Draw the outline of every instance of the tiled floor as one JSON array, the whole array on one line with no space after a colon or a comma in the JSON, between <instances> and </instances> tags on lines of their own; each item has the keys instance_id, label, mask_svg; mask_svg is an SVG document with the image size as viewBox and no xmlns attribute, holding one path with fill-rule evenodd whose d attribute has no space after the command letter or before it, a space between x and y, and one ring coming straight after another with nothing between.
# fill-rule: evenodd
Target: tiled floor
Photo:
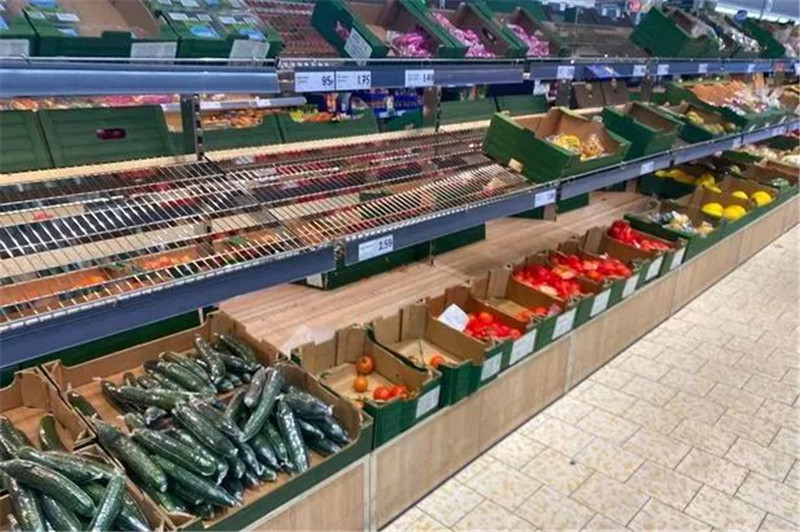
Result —
<instances>
[{"instance_id":1,"label":"tiled floor","mask_svg":"<svg viewBox=\"0 0 800 532\"><path fill-rule=\"evenodd\" d=\"M766 248L558 401L514 432L388 526L387 530L800 530L800 406L798 402L800 358L798 239L800 232L797 227Z\"/></svg>"}]
</instances>

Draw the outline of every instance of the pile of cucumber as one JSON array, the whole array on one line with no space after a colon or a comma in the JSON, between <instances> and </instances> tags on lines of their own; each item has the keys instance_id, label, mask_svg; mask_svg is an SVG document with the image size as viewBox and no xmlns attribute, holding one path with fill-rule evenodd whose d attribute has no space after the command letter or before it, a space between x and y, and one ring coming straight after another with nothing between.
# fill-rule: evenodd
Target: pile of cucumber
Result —
<instances>
[{"instance_id":1,"label":"pile of cucumber","mask_svg":"<svg viewBox=\"0 0 800 532\"><path fill-rule=\"evenodd\" d=\"M311 449L325 456L338 452L349 440L347 433L333 415L332 407L311 394L288 384L284 376L287 365L262 366L248 345L223 334L218 345L211 346L201 338L196 338L196 358L163 353L155 364L145 364L145 377L124 376L125 384L117 385L106 381L100 382L105 398L123 414L127 433L102 420L89 402L75 392L67 393L69 402L91 420L101 446L124 465L131 479L168 513L185 513L212 520L218 509L236 506L243 501L245 489L256 489L264 482L275 482L279 473L300 474L311 466ZM234 374L248 385L235 391L226 401L216 397L216 392L229 388L224 384ZM147 377L159 382L159 386L147 382Z\"/></svg>"},{"instance_id":2,"label":"pile of cucumber","mask_svg":"<svg viewBox=\"0 0 800 532\"><path fill-rule=\"evenodd\" d=\"M38 532L51 531L116 531L120 530L144 532L152 529L136 501L127 493L124 473L95 455L68 452L57 434L55 418L49 414L42 417L39 424L40 449L36 449L26 435L15 427L7 418L0 416L0 479L10 498L13 510L6 518L12 530Z\"/></svg>"}]
</instances>

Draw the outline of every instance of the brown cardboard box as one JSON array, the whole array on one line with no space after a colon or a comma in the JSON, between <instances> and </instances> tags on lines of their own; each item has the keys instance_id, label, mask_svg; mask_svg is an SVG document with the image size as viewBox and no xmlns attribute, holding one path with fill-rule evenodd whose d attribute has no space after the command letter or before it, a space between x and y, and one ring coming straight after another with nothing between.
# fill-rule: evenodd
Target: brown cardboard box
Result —
<instances>
[{"instance_id":1,"label":"brown cardboard box","mask_svg":"<svg viewBox=\"0 0 800 532\"><path fill-rule=\"evenodd\" d=\"M629 100L629 94L626 84L615 79L613 79L601 82L601 88L604 100L606 105L615 105L626 104Z\"/></svg>"},{"instance_id":2,"label":"brown cardboard box","mask_svg":"<svg viewBox=\"0 0 800 532\"><path fill-rule=\"evenodd\" d=\"M601 123L571 112L563 108L551 109L545 114L528 117L516 118L515 121L523 127L533 131L537 138L543 139L560 134L568 134L577 136L584 144L593 134L598 138L604 149L604 155L616 154L620 148L620 144L609 135Z\"/></svg>"},{"instance_id":3,"label":"brown cardboard box","mask_svg":"<svg viewBox=\"0 0 800 532\"><path fill-rule=\"evenodd\" d=\"M606 104L603 93L601 83L597 82L575 82L573 85L573 90L572 107L581 109L602 107Z\"/></svg>"}]
</instances>

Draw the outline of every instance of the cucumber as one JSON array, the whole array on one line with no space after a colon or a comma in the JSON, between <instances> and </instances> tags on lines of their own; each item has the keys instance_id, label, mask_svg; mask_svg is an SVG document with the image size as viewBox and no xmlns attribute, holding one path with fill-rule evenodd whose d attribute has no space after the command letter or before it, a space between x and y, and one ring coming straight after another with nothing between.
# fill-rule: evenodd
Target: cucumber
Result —
<instances>
[{"instance_id":1,"label":"cucumber","mask_svg":"<svg viewBox=\"0 0 800 532\"><path fill-rule=\"evenodd\" d=\"M150 389L160 389L178 392L186 392L187 390L177 383L164 375L153 369L148 369L148 364L146 361L145 365L145 369L149 378L158 383L158 386Z\"/></svg>"},{"instance_id":2,"label":"cucumber","mask_svg":"<svg viewBox=\"0 0 800 532\"><path fill-rule=\"evenodd\" d=\"M6 520L8 524L9 528L12 532L23 532L23 530L16 518L13 514L6 514Z\"/></svg>"},{"instance_id":3,"label":"cucumber","mask_svg":"<svg viewBox=\"0 0 800 532\"><path fill-rule=\"evenodd\" d=\"M267 376L266 369L267 368L261 367L253 374L244 397L244 403L247 407L251 408L255 405L261 394Z\"/></svg>"},{"instance_id":4,"label":"cucumber","mask_svg":"<svg viewBox=\"0 0 800 532\"><path fill-rule=\"evenodd\" d=\"M122 386L118 388L120 396L130 403L143 406L155 406L164 410L170 410L181 404L185 403L198 396L191 393L160 389L150 389L146 390L139 388L126 386Z\"/></svg>"},{"instance_id":5,"label":"cucumber","mask_svg":"<svg viewBox=\"0 0 800 532\"><path fill-rule=\"evenodd\" d=\"M237 505L236 499L223 489L217 486L213 483L192 473L184 468L169 461L159 456L155 456L154 459L157 463L176 484L190 493L196 494L201 496L211 503L219 506L230 507Z\"/></svg>"},{"instance_id":6,"label":"cucumber","mask_svg":"<svg viewBox=\"0 0 800 532\"><path fill-rule=\"evenodd\" d=\"M240 376L234 373L229 373L226 377L231 383L235 389L236 388L242 386L244 383L242 376Z\"/></svg>"},{"instance_id":7,"label":"cucumber","mask_svg":"<svg viewBox=\"0 0 800 532\"><path fill-rule=\"evenodd\" d=\"M178 422L187 430L191 433L202 443L217 453L225 457L231 457L236 456L237 451L232 442L223 434L210 422L195 410L185 405L180 405L173 409L173 414Z\"/></svg>"},{"instance_id":8,"label":"cucumber","mask_svg":"<svg viewBox=\"0 0 800 532\"><path fill-rule=\"evenodd\" d=\"M95 510L95 506L91 498L73 482L63 475L47 467L31 461L20 459L13 459L0 463L0 470L24 484L34 488L38 491L51 496L56 499L69 509L81 515L91 516Z\"/></svg>"},{"instance_id":9,"label":"cucumber","mask_svg":"<svg viewBox=\"0 0 800 532\"><path fill-rule=\"evenodd\" d=\"M211 381L210 377L201 366L194 361L188 358L182 357L173 352L166 352L159 355L159 359L163 361L177 364L189 371L202 381L208 385L210 385Z\"/></svg>"},{"instance_id":10,"label":"cucumber","mask_svg":"<svg viewBox=\"0 0 800 532\"><path fill-rule=\"evenodd\" d=\"M144 415L144 421L148 427L152 427L156 425L161 421L165 419L169 416L168 412L160 408L153 406L151 406L146 408Z\"/></svg>"},{"instance_id":11,"label":"cucumber","mask_svg":"<svg viewBox=\"0 0 800 532\"><path fill-rule=\"evenodd\" d=\"M232 391L235 387L231 379L227 376L220 380L216 385L216 390L220 393L226 393Z\"/></svg>"},{"instance_id":12,"label":"cucumber","mask_svg":"<svg viewBox=\"0 0 800 532\"><path fill-rule=\"evenodd\" d=\"M214 395L217 391L211 385L193 373L193 372L178 364L162 361L148 361L147 365L151 363L151 367L165 377L177 383L185 389L189 391L206 394Z\"/></svg>"},{"instance_id":13,"label":"cucumber","mask_svg":"<svg viewBox=\"0 0 800 532\"><path fill-rule=\"evenodd\" d=\"M303 473L310 467L309 458L305 445L294 415L292 410L282 398L278 403L277 408L276 417L281 434L288 450L289 456L297 473Z\"/></svg>"},{"instance_id":14,"label":"cucumber","mask_svg":"<svg viewBox=\"0 0 800 532\"><path fill-rule=\"evenodd\" d=\"M157 389L162 387L158 380L154 379L153 377L148 374L144 374L137 377L137 383L139 387L146 389Z\"/></svg>"},{"instance_id":15,"label":"cucumber","mask_svg":"<svg viewBox=\"0 0 800 532\"><path fill-rule=\"evenodd\" d=\"M164 492L167 488L167 478L165 474L140 446L116 428L104 422L95 421L94 425L99 441L104 448L133 472L146 485L157 491Z\"/></svg>"},{"instance_id":16,"label":"cucumber","mask_svg":"<svg viewBox=\"0 0 800 532\"><path fill-rule=\"evenodd\" d=\"M317 439L312 439L308 440L309 447L323 456L327 456L338 453L341 449L341 447L327 438Z\"/></svg>"},{"instance_id":17,"label":"cucumber","mask_svg":"<svg viewBox=\"0 0 800 532\"><path fill-rule=\"evenodd\" d=\"M252 471L248 469L244 473L242 477L242 481L245 486L249 489L257 490L261 483L260 478Z\"/></svg>"},{"instance_id":18,"label":"cucumber","mask_svg":"<svg viewBox=\"0 0 800 532\"><path fill-rule=\"evenodd\" d=\"M108 530L112 530L112 525L119 514L122 507L125 490L125 477L122 475L118 475L109 480L101 501L98 503L97 508L89 525L88 530L92 532L103 532Z\"/></svg>"},{"instance_id":19,"label":"cucumber","mask_svg":"<svg viewBox=\"0 0 800 532\"><path fill-rule=\"evenodd\" d=\"M125 425L129 432L137 428L142 428L147 426L145 418L141 414L132 412L124 415L123 417Z\"/></svg>"},{"instance_id":20,"label":"cucumber","mask_svg":"<svg viewBox=\"0 0 800 532\"><path fill-rule=\"evenodd\" d=\"M11 501L14 513L19 522L20 529L30 532L44 532L45 528L45 518L42 512L38 499L32 490L18 480L8 475L1 474L3 484Z\"/></svg>"},{"instance_id":21,"label":"cucumber","mask_svg":"<svg viewBox=\"0 0 800 532\"><path fill-rule=\"evenodd\" d=\"M18 437L18 440L23 446L34 447L32 442L25 432L12 425Z\"/></svg>"},{"instance_id":22,"label":"cucumber","mask_svg":"<svg viewBox=\"0 0 800 532\"><path fill-rule=\"evenodd\" d=\"M229 467L229 475L234 478L241 479L246 469L246 465L242 459L241 460L238 456L228 457L227 459Z\"/></svg>"},{"instance_id":23,"label":"cucumber","mask_svg":"<svg viewBox=\"0 0 800 532\"><path fill-rule=\"evenodd\" d=\"M259 478L263 472L264 466L259 462L255 452L251 446L247 443L237 442L235 444L238 450L238 457L243 461L247 468L251 469Z\"/></svg>"},{"instance_id":24,"label":"cucumber","mask_svg":"<svg viewBox=\"0 0 800 532\"><path fill-rule=\"evenodd\" d=\"M238 423L240 417L244 410L244 405L243 400L245 392L244 390L236 391L228 403L225 408L225 416L232 421Z\"/></svg>"},{"instance_id":25,"label":"cucumber","mask_svg":"<svg viewBox=\"0 0 800 532\"><path fill-rule=\"evenodd\" d=\"M43 513L48 522L52 524L55 530L70 532L80 532L84 529L80 521L74 513L59 502L48 495L41 495L40 500Z\"/></svg>"},{"instance_id":26,"label":"cucumber","mask_svg":"<svg viewBox=\"0 0 800 532\"><path fill-rule=\"evenodd\" d=\"M235 422L227 417L224 413L205 403L201 402L195 402L190 405L190 408L194 408L198 414L202 416L211 423L221 432L226 435L235 442L244 442L244 433Z\"/></svg>"},{"instance_id":27,"label":"cucumber","mask_svg":"<svg viewBox=\"0 0 800 532\"><path fill-rule=\"evenodd\" d=\"M241 502L243 499L244 487L239 479L230 478L224 481L223 486L234 498Z\"/></svg>"},{"instance_id":28,"label":"cucumber","mask_svg":"<svg viewBox=\"0 0 800 532\"><path fill-rule=\"evenodd\" d=\"M165 492L161 492L145 487L144 491L162 508L168 513L190 513L188 508L182 500L169 491Z\"/></svg>"},{"instance_id":29,"label":"cucumber","mask_svg":"<svg viewBox=\"0 0 800 532\"><path fill-rule=\"evenodd\" d=\"M163 433L145 428L140 428L133 431L133 440L152 453L162 456L175 463L203 476L213 476L217 471L216 463L192 447Z\"/></svg>"},{"instance_id":30,"label":"cucumber","mask_svg":"<svg viewBox=\"0 0 800 532\"><path fill-rule=\"evenodd\" d=\"M323 418L314 420L313 424L323 432L327 438L340 445L347 445L350 441L346 431L331 414Z\"/></svg>"},{"instance_id":31,"label":"cucumber","mask_svg":"<svg viewBox=\"0 0 800 532\"><path fill-rule=\"evenodd\" d=\"M238 357L217 351L217 355L222 361L228 373L241 374L255 372L261 365L250 363Z\"/></svg>"},{"instance_id":32,"label":"cucumber","mask_svg":"<svg viewBox=\"0 0 800 532\"><path fill-rule=\"evenodd\" d=\"M279 431L270 420L266 424L262 433L268 440L272 447L278 460L284 468L291 472L295 469L289 456L287 448Z\"/></svg>"},{"instance_id":33,"label":"cucumber","mask_svg":"<svg viewBox=\"0 0 800 532\"><path fill-rule=\"evenodd\" d=\"M51 469L59 473L74 482L79 484L93 480L109 479L120 474L118 470L111 466L88 458L84 456L63 451L39 451L34 448L25 446L19 449L17 453L18 458L36 463Z\"/></svg>"},{"instance_id":34,"label":"cucumber","mask_svg":"<svg viewBox=\"0 0 800 532\"><path fill-rule=\"evenodd\" d=\"M226 371L225 366L219 355L219 353L212 348L206 340L199 336L195 336L194 342L198 355L208 366L208 372L211 378L212 383L216 384L225 377Z\"/></svg>"},{"instance_id":35,"label":"cucumber","mask_svg":"<svg viewBox=\"0 0 800 532\"><path fill-rule=\"evenodd\" d=\"M102 419L96 410L83 396L78 393L70 390L67 394L67 398L70 405L76 409L80 413L89 419L93 418Z\"/></svg>"},{"instance_id":36,"label":"cucumber","mask_svg":"<svg viewBox=\"0 0 800 532\"><path fill-rule=\"evenodd\" d=\"M123 382L125 385L132 386L138 386L138 382L136 377L133 373L129 372L125 372L123 375Z\"/></svg>"},{"instance_id":37,"label":"cucumber","mask_svg":"<svg viewBox=\"0 0 800 532\"><path fill-rule=\"evenodd\" d=\"M52 414L46 414L39 420L38 435L41 449L46 451L50 450L67 451L57 431L57 422L55 418Z\"/></svg>"},{"instance_id":38,"label":"cucumber","mask_svg":"<svg viewBox=\"0 0 800 532\"><path fill-rule=\"evenodd\" d=\"M24 444L12 422L4 416L0 416L0 452L6 460L16 455L16 451Z\"/></svg>"},{"instance_id":39,"label":"cucumber","mask_svg":"<svg viewBox=\"0 0 800 532\"><path fill-rule=\"evenodd\" d=\"M117 386L113 383L107 380L101 380L101 390L104 397L111 406L121 414L133 411L137 411L136 405L131 405L121 395Z\"/></svg>"},{"instance_id":40,"label":"cucumber","mask_svg":"<svg viewBox=\"0 0 800 532\"><path fill-rule=\"evenodd\" d=\"M255 453L260 461L270 468L276 470L280 469L281 466L271 445L268 439L264 436L262 432L253 437L248 443Z\"/></svg>"},{"instance_id":41,"label":"cucumber","mask_svg":"<svg viewBox=\"0 0 800 532\"><path fill-rule=\"evenodd\" d=\"M172 427L164 433L185 444L193 447L195 451L203 455L205 458L214 462L217 470L217 483L220 483L227 475L229 469L227 461L206 447L187 431Z\"/></svg>"},{"instance_id":42,"label":"cucumber","mask_svg":"<svg viewBox=\"0 0 800 532\"><path fill-rule=\"evenodd\" d=\"M296 421L300 429L304 439L308 439L312 440L317 439L325 439L325 434L318 428L312 424L296 416Z\"/></svg>"},{"instance_id":43,"label":"cucumber","mask_svg":"<svg viewBox=\"0 0 800 532\"><path fill-rule=\"evenodd\" d=\"M332 407L326 404L311 394L301 391L294 390L284 395L283 399L287 405L299 417L309 420L321 419L332 414Z\"/></svg>"},{"instance_id":44,"label":"cucumber","mask_svg":"<svg viewBox=\"0 0 800 532\"><path fill-rule=\"evenodd\" d=\"M215 511L213 506L209 503L203 503L198 505L197 505L192 508L192 513L197 516L204 520L210 520L214 518Z\"/></svg>"},{"instance_id":45,"label":"cucumber","mask_svg":"<svg viewBox=\"0 0 800 532\"><path fill-rule=\"evenodd\" d=\"M284 381L282 374L273 368L266 369L267 376L263 386L262 392L256 407L246 422L243 430L246 442L260 432L273 408Z\"/></svg>"},{"instance_id":46,"label":"cucumber","mask_svg":"<svg viewBox=\"0 0 800 532\"><path fill-rule=\"evenodd\" d=\"M218 336L221 343L227 347L230 351L230 352L239 357L252 363L258 364L259 362L254 350L249 345L235 337L229 334L222 334Z\"/></svg>"},{"instance_id":47,"label":"cucumber","mask_svg":"<svg viewBox=\"0 0 800 532\"><path fill-rule=\"evenodd\" d=\"M249 384L250 380L251 382L252 374L250 373L245 373L239 376L242 382L245 383Z\"/></svg>"},{"instance_id":48,"label":"cucumber","mask_svg":"<svg viewBox=\"0 0 800 532\"><path fill-rule=\"evenodd\" d=\"M150 530L147 520L143 514L136 501L125 491L123 495L122 507L114 523L115 530L119 530L137 532L146 532ZM95 503L99 505L105 492L105 488L100 484L96 482L90 482L83 486L83 489L91 496Z\"/></svg>"},{"instance_id":49,"label":"cucumber","mask_svg":"<svg viewBox=\"0 0 800 532\"><path fill-rule=\"evenodd\" d=\"M259 476L260 479L267 482L275 482L277 479L277 475L276 471L271 468L264 466L262 472Z\"/></svg>"}]
</instances>

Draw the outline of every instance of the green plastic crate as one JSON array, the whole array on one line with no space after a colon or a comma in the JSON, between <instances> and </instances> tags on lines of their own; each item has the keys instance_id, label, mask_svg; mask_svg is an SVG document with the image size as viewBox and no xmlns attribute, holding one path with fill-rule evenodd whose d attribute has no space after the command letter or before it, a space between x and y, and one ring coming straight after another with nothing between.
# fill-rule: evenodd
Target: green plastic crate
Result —
<instances>
[{"instance_id":1,"label":"green plastic crate","mask_svg":"<svg viewBox=\"0 0 800 532\"><path fill-rule=\"evenodd\" d=\"M761 58L779 58L786 57L786 49L784 45L775 38L771 31L759 25L758 21L748 18L742 24L743 31L749 36L759 42L762 47Z\"/></svg>"},{"instance_id":2,"label":"green plastic crate","mask_svg":"<svg viewBox=\"0 0 800 532\"><path fill-rule=\"evenodd\" d=\"M667 116L678 120L683 123L678 137L690 144L709 141L720 136L736 133L740 130L735 124L729 123L719 114L709 109L694 103L685 102L674 108L666 108L662 107L655 109ZM703 126L692 122L685 114L692 111L704 119L705 124L721 124L725 129L725 133L715 133Z\"/></svg>"},{"instance_id":3,"label":"green plastic crate","mask_svg":"<svg viewBox=\"0 0 800 532\"><path fill-rule=\"evenodd\" d=\"M507 95L505 96L496 96L498 112L507 112L513 116L536 114L546 112L549 107L546 96L542 95Z\"/></svg>"},{"instance_id":4,"label":"green plastic crate","mask_svg":"<svg viewBox=\"0 0 800 532\"><path fill-rule=\"evenodd\" d=\"M702 108L717 114L726 121L737 125L740 129L748 131L766 125L773 117L769 112L739 114L727 107L713 105L698 98L690 88L692 85L701 84L707 84L710 82L702 82L694 83L690 82L688 83L671 83L667 85L666 92L668 101L672 104L679 104L685 101L693 103Z\"/></svg>"},{"instance_id":5,"label":"green plastic crate","mask_svg":"<svg viewBox=\"0 0 800 532\"><path fill-rule=\"evenodd\" d=\"M541 183L572 175L599 169L620 162L625 156L630 146L629 142L618 136L605 130L601 124L570 112L562 108L555 108L548 111L546 115L515 119L502 114L494 115L484 141L484 151L491 158L520 172L532 181ZM607 155L587 160L581 160L580 156L546 140L547 137L559 133L575 134L584 139L595 134L605 146Z\"/></svg>"},{"instance_id":6,"label":"green plastic crate","mask_svg":"<svg viewBox=\"0 0 800 532\"><path fill-rule=\"evenodd\" d=\"M626 156L626 160L634 159L666 151L672 148L677 138L682 125L680 121L654 111L649 106L633 102L625 105L623 109L619 110L609 107L604 108L602 115L603 123L606 129L629 141L631 146Z\"/></svg>"},{"instance_id":7,"label":"green plastic crate","mask_svg":"<svg viewBox=\"0 0 800 532\"><path fill-rule=\"evenodd\" d=\"M203 135L204 146L208 150L223 150L247 147L273 145L282 143L282 138L276 114L265 114L261 124L249 128L216 130L204 130Z\"/></svg>"},{"instance_id":8,"label":"green plastic crate","mask_svg":"<svg viewBox=\"0 0 800 532\"><path fill-rule=\"evenodd\" d=\"M25 56L33 56L37 47L37 39L35 30L30 24L22 12L0 11L0 56L8 57Z\"/></svg>"},{"instance_id":9,"label":"green plastic crate","mask_svg":"<svg viewBox=\"0 0 800 532\"><path fill-rule=\"evenodd\" d=\"M389 117L379 119L380 132L390 132L422 128L424 125L424 118L422 110L418 110L408 111Z\"/></svg>"},{"instance_id":10,"label":"green plastic crate","mask_svg":"<svg viewBox=\"0 0 800 532\"><path fill-rule=\"evenodd\" d=\"M495 54L499 58L524 58L527 51L527 45L505 26L498 24L495 20L495 15L485 2L479 0L471 2L461 2L458 7L448 18L458 29L472 29L481 40L487 50Z\"/></svg>"},{"instance_id":11,"label":"green plastic crate","mask_svg":"<svg viewBox=\"0 0 800 532\"><path fill-rule=\"evenodd\" d=\"M692 207L681 206L667 202L660 204L645 212L627 213L624 217L631 225L636 230L673 242L683 239L687 241L685 254L683 260L688 260L709 248L722 238L724 231L723 227L725 220L712 218ZM715 228L712 232L705 236L679 231L653 222L649 217L650 213L674 211L689 215L696 225L704 221L712 224Z\"/></svg>"},{"instance_id":12,"label":"green plastic crate","mask_svg":"<svg viewBox=\"0 0 800 532\"><path fill-rule=\"evenodd\" d=\"M374 113L369 110L359 115L354 115L352 119L326 123L311 122L307 123L296 122L287 114L281 114L277 115L278 122L284 142L289 143L334 138L374 134L378 132L378 124Z\"/></svg>"},{"instance_id":13,"label":"green plastic crate","mask_svg":"<svg viewBox=\"0 0 800 532\"><path fill-rule=\"evenodd\" d=\"M490 119L497 111L496 103L494 98L483 98L474 100L452 101L441 102L440 107L440 123L443 125Z\"/></svg>"},{"instance_id":14,"label":"green plastic crate","mask_svg":"<svg viewBox=\"0 0 800 532\"><path fill-rule=\"evenodd\" d=\"M638 189L639 193L665 199L677 199L690 194L694 191L695 186L691 184L679 182L673 179L664 177L658 177L653 173L644 175L640 179Z\"/></svg>"},{"instance_id":15,"label":"green plastic crate","mask_svg":"<svg viewBox=\"0 0 800 532\"><path fill-rule=\"evenodd\" d=\"M54 165L60 167L138 159L172 155L172 148L163 112L160 106L135 106L137 107L101 108L38 111L38 114Z\"/></svg>"},{"instance_id":16,"label":"green plastic crate","mask_svg":"<svg viewBox=\"0 0 800 532\"><path fill-rule=\"evenodd\" d=\"M0 172L6 173L49 168L53 166L48 148L36 113L32 111L0 111Z\"/></svg>"},{"instance_id":17,"label":"green plastic crate","mask_svg":"<svg viewBox=\"0 0 800 532\"><path fill-rule=\"evenodd\" d=\"M529 34L536 34L539 40L546 40L549 44L549 57L567 57L571 55L571 51L569 46L553 29L543 22L547 18L541 18L539 11L536 5L523 4L519 6L507 13L496 13L495 19L500 27L501 27L510 35L517 37L512 30L506 26L509 23L519 25ZM527 45L522 41L524 47L526 57L528 52Z\"/></svg>"},{"instance_id":18,"label":"green plastic crate","mask_svg":"<svg viewBox=\"0 0 800 532\"><path fill-rule=\"evenodd\" d=\"M694 39L690 34L689 30L695 19L679 9L671 8L661 9L652 7L631 34L630 39L633 43L658 57L673 58L691 57L696 58L717 57L719 53L716 41L706 36Z\"/></svg>"},{"instance_id":19,"label":"green plastic crate","mask_svg":"<svg viewBox=\"0 0 800 532\"><path fill-rule=\"evenodd\" d=\"M283 41L274 29L264 24L258 19L246 14L223 15L186 11L169 11L164 16L179 39L178 58L227 58L260 59L276 57L283 48Z\"/></svg>"},{"instance_id":20,"label":"green plastic crate","mask_svg":"<svg viewBox=\"0 0 800 532\"><path fill-rule=\"evenodd\" d=\"M487 0L485 2L490 9L502 13L509 13L520 7L525 9L530 12L532 16L538 20L544 21L549 20L549 16L543 4L536 0Z\"/></svg>"}]
</instances>

